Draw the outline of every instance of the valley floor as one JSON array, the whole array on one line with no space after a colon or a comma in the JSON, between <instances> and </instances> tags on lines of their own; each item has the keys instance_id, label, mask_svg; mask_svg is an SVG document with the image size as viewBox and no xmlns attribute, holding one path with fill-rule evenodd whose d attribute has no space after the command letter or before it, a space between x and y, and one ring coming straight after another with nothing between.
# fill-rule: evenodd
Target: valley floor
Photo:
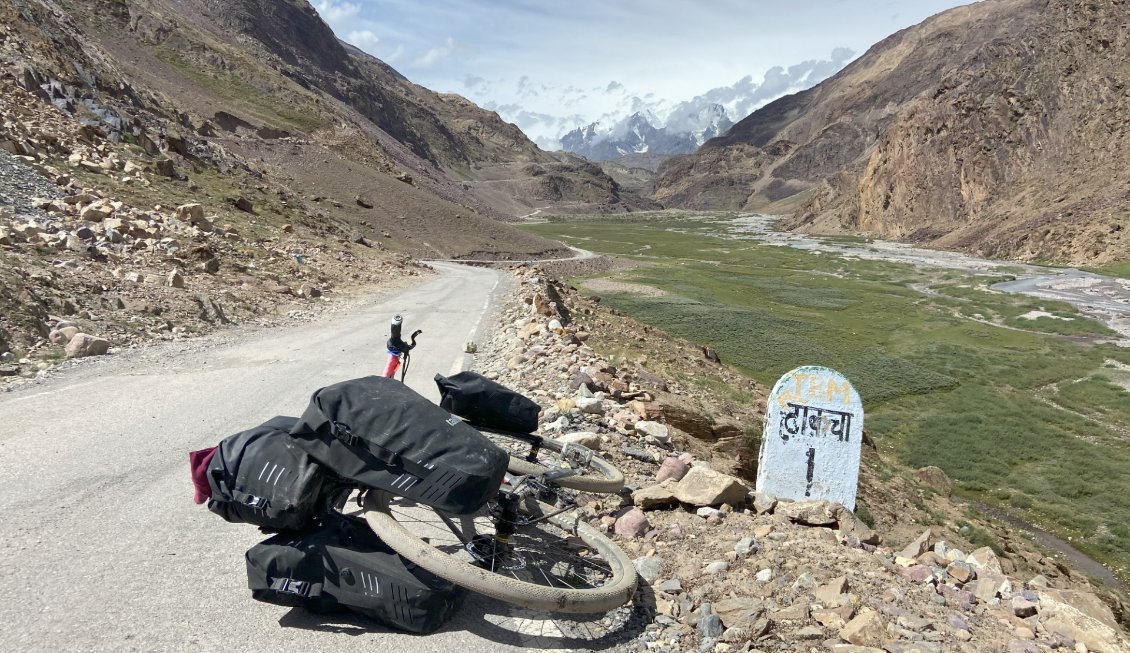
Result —
<instances>
[{"instance_id":1,"label":"valley floor","mask_svg":"<svg viewBox=\"0 0 1130 653\"><path fill-rule=\"evenodd\" d=\"M784 372L804 364L826 365L846 374L864 397L868 431L881 449L911 467L937 465L955 480L958 493L1007 511L1011 516L1051 532L1103 563L1125 582L1130 576L1130 535L1122 482L1130 465L1130 444L1124 435L1130 426L1130 283L1126 279L998 261L851 237L823 238L774 231L768 216L674 213L556 219L526 228L568 243L643 264L633 269L576 274L571 282L611 307L667 332L715 348L723 360L769 387ZM1026 294L1001 292L1017 288Z\"/></svg>"}]
</instances>

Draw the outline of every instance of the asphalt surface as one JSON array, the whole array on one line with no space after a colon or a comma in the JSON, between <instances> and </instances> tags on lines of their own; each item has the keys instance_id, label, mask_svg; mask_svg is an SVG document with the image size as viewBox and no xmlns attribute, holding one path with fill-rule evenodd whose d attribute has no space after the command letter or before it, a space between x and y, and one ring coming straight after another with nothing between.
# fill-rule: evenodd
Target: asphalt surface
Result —
<instances>
[{"instance_id":1,"label":"asphalt surface","mask_svg":"<svg viewBox=\"0 0 1130 653\"><path fill-rule=\"evenodd\" d=\"M0 525L0 650L9 651L449 651L495 651L574 648L577 642L560 637L553 621L473 594L441 632L423 637L396 633L357 616L320 617L305 611L255 602L246 587L243 551L266 537L251 525L227 523L194 502L186 455L278 414L298 415L317 387L383 371L389 316L402 313L406 331L424 329L407 375L409 385L435 401L439 396L431 376L468 367L463 346L489 318L492 300L503 277L495 270L436 264L442 275L396 294L361 300L351 307L298 326L256 329L107 356L0 396L0 504L5 518Z\"/></svg>"}]
</instances>

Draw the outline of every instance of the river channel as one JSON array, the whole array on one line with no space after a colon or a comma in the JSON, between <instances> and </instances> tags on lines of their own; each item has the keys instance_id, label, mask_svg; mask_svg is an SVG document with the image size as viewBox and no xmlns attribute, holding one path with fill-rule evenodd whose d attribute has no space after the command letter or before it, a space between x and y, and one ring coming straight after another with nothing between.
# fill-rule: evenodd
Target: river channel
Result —
<instances>
[{"instance_id":1,"label":"river channel","mask_svg":"<svg viewBox=\"0 0 1130 653\"><path fill-rule=\"evenodd\" d=\"M1100 322L1121 335L1116 344L1130 348L1130 280L1096 274L1072 268L1059 268L1015 262L984 259L954 252L923 248L901 243L883 241L851 242L798 233L776 231L773 227L775 215L741 215L729 223L730 237L755 240L768 244L825 252L853 258L905 263L917 266L960 270L975 275L997 274L1012 276L1013 280L992 284L991 289L1070 303L1082 314Z\"/></svg>"}]
</instances>

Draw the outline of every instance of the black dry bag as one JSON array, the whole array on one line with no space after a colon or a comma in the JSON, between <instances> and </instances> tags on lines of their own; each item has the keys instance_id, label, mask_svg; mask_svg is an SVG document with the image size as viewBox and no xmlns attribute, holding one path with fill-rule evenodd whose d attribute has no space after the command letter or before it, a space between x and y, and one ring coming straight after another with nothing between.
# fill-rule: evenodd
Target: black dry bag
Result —
<instances>
[{"instance_id":1,"label":"black dry bag","mask_svg":"<svg viewBox=\"0 0 1130 653\"><path fill-rule=\"evenodd\" d=\"M328 498L324 495L331 487L326 470L296 444L288 432L297 422L297 418L279 416L263 424L228 437L220 443L207 468L207 480L212 489L207 508L230 522L248 523L275 530L293 530L305 528L324 512Z\"/></svg>"},{"instance_id":2,"label":"black dry bag","mask_svg":"<svg viewBox=\"0 0 1130 653\"><path fill-rule=\"evenodd\" d=\"M291 432L297 443L313 457L343 478L371 488L385 490L450 513L463 514L474 512L498 493L508 464L508 454L473 428L401 383L384 377L370 376L343 382L320 389L313 394L309 406Z\"/></svg>"},{"instance_id":3,"label":"black dry bag","mask_svg":"<svg viewBox=\"0 0 1130 653\"><path fill-rule=\"evenodd\" d=\"M399 556L373 533L363 519L335 513L327 516L320 527L299 533L280 533L249 549L245 555L248 583L254 599L268 603L305 608L315 612L333 612L344 608L397 628L418 633L432 632L443 624L456 606L462 592L459 588Z\"/></svg>"},{"instance_id":4,"label":"black dry bag","mask_svg":"<svg viewBox=\"0 0 1130 653\"><path fill-rule=\"evenodd\" d=\"M437 373L434 378L441 394L441 407L466 419L473 424L489 428L522 433L531 433L537 429L540 408L536 402L494 381L474 372L464 371L447 378Z\"/></svg>"}]
</instances>

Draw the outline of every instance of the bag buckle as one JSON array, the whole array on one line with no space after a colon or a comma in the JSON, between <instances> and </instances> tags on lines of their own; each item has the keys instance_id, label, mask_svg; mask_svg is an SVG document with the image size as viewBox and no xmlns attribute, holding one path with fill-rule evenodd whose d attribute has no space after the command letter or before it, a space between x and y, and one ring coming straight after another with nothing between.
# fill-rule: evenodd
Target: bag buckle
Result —
<instances>
[{"instance_id":1,"label":"bag buckle","mask_svg":"<svg viewBox=\"0 0 1130 653\"><path fill-rule=\"evenodd\" d=\"M307 581L303 581L286 578L280 578L274 580L271 584L271 589L279 592L293 594L305 598L309 595L312 584Z\"/></svg>"},{"instance_id":2,"label":"bag buckle","mask_svg":"<svg viewBox=\"0 0 1130 653\"><path fill-rule=\"evenodd\" d=\"M243 499L243 504L257 510L265 510L267 507L269 502L267 498L263 497L257 497L252 495L248 495Z\"/></svg>"},{"instance_id":3,"label":"bag buckle","mask_svg":"<svg viewBox=\"0 0 1130 653\"><path fill-rule=\"evenodd\" d=\"M351 429L346 425L342 423L334 421L332 422L335 432L335 436L347 446L352 447L357 447L360 440L360 437L352 433Z\"/></svg>"}]
</instances>

